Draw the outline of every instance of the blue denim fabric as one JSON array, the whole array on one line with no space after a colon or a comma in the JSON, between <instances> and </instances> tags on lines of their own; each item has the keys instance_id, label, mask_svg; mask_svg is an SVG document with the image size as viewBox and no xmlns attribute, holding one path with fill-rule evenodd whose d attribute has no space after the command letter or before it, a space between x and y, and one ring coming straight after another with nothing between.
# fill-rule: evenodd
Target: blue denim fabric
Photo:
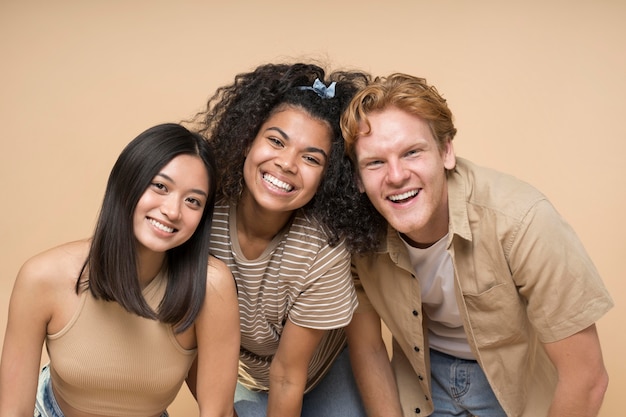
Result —
<instances>
[{"instance_id":1,"label":"blue denim fabric","mask_svg":"<svg viewBox=\"0 0 626 417\"><path fill-rule=\"evenodd\" d=\"M34 414L34 417L64 417L64 416L54 396L50 382L50 376L49 365L45 365L42 369L39 377Z\"/></svg>"},{"instance_id":2,"label":"blue denim fabric","mask_svg":"<svg viewBox=\"0 0 626 417\"><path fill-rule=\"evenodd\" d=\"M65 417L55 398L50 381L50 376L49 363L43 367L39 377L34 414L34 417ZM160 417L169 417L169 416L166 410Z\"/></svg>"},{"instance_id":3,"label":"blue denim fabric","mask_svg":"<svg viewBox=\"0 0 626 417\"><path fill-rule=\"evenodd\" d=\"M311 392L304 394L301 417L362 417L366 416L356 384L351 369L348 349L346 348L336 359L329 372ZM265 417L267 412L268 393L252 391L237 383L235 398L235 408L239 417Z\"/></svg>"},{"instance_id":4,"label":"blue denim fabric","mask_svg":"<svg viewBox=\"0 0 626 417\"><path fill-rule=\"evenodd\" d=\"M458 416L499 417L506 417L506 413L502 409L489 384L479 364L475 361L461 359L430 349L432 388L432 398L435 410L431 417Z\"/></svg>"}]
</instances>

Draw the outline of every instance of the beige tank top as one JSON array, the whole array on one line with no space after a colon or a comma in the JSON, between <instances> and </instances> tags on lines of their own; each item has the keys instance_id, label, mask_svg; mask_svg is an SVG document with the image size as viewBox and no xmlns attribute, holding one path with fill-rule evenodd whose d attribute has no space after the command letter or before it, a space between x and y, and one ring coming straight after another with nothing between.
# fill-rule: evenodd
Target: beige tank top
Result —
<instances>
[{"instance_id":1,"label":"beige tank top","mask_svg":"<svg viewBox=\"0 0 626 417\"><path fill-rule=\"evenodd\" d=\"M196 349L186 351L176 340L171 325L140 317L126 311L117 303L94 299L88 290L81 295L80 305L70 322L58 333L47 336L47 347L50 360L51 381L56 394L73 407L84 412L103 415L137 417L162 413L175 398L197 353ZM151 307L155 308L163 297L167 281L160 273L143 291L144 296Z\"/></svg>"}]
</instances>

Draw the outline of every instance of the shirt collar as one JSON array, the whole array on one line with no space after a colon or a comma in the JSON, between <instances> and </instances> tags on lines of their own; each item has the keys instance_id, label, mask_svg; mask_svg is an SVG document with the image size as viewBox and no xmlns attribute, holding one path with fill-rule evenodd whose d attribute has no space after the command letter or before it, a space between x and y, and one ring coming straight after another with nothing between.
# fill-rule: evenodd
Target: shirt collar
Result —
<instances>
[{"instance_id":1,"label":"shirt collar","mask_svg":"<svg viewBox=\"0 0 626 417\"><path fill-rule=\"evenodd\" d=\"M455 168L447 173L448 200L449 210L449 230L450 240L455 235L471 242L472 236L467 209L467 204L466 197L468 194L467 188L468 184L467 179L467 162L461 158L457 158L457 162Z\"/></svg>"}]
</instances>

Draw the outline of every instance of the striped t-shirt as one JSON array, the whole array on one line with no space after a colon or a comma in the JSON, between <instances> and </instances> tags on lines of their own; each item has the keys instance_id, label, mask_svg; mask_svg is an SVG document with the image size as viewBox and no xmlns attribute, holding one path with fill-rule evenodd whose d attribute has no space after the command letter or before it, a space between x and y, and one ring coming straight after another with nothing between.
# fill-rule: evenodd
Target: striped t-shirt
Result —
<instances>
[{"instance_id":1,"label":"striped t-shirt","mask_svg":"<svg viewBox=\"0 0 626 417\"><path fill-rule=\"evenodd\" d=\"M278 233L259 257L253 260L246 259L240 248L236 231L236 206L217 204L214 211L211 235L211 253L228 265L236 280L238 292L241 328L241 342L239 372L239 382L251 389L269 390L269 370L272 359L277 350L281 334L287 319L302 327L327 330L314 354L309 365L306 392L310 391L328 371L333 361L345 346L346 340L343 329L350 321L357 306L357 299L351 279L350 256L343 243L330 248L325 234L316 222L299 212L282 231Z\"/></svg>"}]
</instances>

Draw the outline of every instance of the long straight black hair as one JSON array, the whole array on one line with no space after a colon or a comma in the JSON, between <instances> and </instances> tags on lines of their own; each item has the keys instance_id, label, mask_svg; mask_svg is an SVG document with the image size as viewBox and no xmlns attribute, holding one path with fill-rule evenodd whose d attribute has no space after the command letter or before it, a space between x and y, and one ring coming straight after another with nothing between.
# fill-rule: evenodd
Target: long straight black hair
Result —
<instances>
[{"instance_id":1,"label":"long straight black hair","mask_svg":"<svg viewBox=\"0 0 626 417\"><path fill-rule=\"evenodd\" d=\"M216 163L208 143L202 136L174 123L156 125L141 133L124 148L111 171L88 255L76 285L76 292L87 288L95 298L118 303L129 312L145 317L174 325L178 333L192 325L205 300L210 229L216 193ZM191 237L181 245L166 251L167 286L165 294L156 312L149 306L143 297L138 277L136 246L133 224L133 217L137 203L155 176L162 168L178 155L191 155L200 157L208 171L209 185L209 194L200 223Z\"/></svg>"}]
</instances>

